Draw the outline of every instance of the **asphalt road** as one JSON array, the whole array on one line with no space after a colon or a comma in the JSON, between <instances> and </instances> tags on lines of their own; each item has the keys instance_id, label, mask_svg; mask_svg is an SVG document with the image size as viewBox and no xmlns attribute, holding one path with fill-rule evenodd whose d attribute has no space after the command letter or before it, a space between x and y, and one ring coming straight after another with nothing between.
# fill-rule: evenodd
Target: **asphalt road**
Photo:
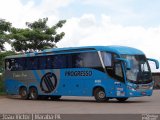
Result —
<instances>
[{"instance_id":1,"label":"asphalt road","mask_svg":"<svg viewBox=\"0 0 160 120\"><path fill-rule=\"evenodd\" d=\"M127 102L123 103L119 103L115 100L114 99L109 101L110 102L102 103L96 103L93 97L62 97L60 101L44 100L34 100L36 101L30 100L22 100L16 97L13 98L9 97L0 97L0 113L33 113L46 113L65 114L142 114L146 113L150 114L152 113L156 114L160 114L160 90L155 90L152 96L150 97L130 98Z\"/></svg>"}]
</instances>

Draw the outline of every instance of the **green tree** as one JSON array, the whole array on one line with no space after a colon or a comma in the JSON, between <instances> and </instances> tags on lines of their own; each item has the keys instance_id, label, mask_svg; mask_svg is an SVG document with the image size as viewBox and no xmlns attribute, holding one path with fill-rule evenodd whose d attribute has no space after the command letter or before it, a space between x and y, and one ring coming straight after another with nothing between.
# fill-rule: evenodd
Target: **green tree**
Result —
<instances>
[{"instance_id":1,"label":"green tree","mask_svg":"<svg viewBox=\"0 0 160 120\"><path fill-rule=\"evenodd\" d=\"M57 31L58 28L61 28L66 21L67 20L62 20L60 21L56 24L51 27L47 26L47 24L48 18L42 18L44 19L39 19L39 20L32 23L28 22L26 22L26 24L27 28L23 29L12 28L11 31L10 39L14 39L12 43L12 48L13 46L16 51L20 51L25 50L25 51L29 49L38 50L42 50L48 48L56 47L56 43L60 41L66 33L62 32L58 34Z\"/></svg>"},{"instance_id":2,"label":"green tree","mask_svg":"<svg viewBox=\"0 0 160 120\"><path fill-rule=\"evenodd\" d=\"M10 22L6 22L4 19L0 19L0 50L4 50L4 44L5 42L9 42L8 33L6 32L9 32L11 28L11 23Z\"/></svg>"}]
</instances>

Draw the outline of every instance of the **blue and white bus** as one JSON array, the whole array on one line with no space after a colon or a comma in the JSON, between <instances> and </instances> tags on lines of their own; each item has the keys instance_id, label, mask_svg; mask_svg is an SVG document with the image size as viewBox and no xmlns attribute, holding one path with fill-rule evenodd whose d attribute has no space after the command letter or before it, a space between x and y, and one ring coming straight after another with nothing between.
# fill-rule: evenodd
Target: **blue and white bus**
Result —
<instances>
[{"instance_id":1,"label":"blue and white bus","mask_svg":"<svg viewBox=\"0 0 160 120\"><path fill-rule=\"evenodd\" d=\"M22 99L30 99L34 100L39 98L43 96L47 98L49 97L54 100L58 99L62 96L94 96L97 102L102 102L114 98L121 102L126 100L131 97L152 96L153 86L154 82L153 82L151 74L151 70L148 62L149 60L155 62L156 68L159 69L159 64L157 60L153 59L146 58L145 54L141 51L137 49L123 46L89 46L91 47L60 48L48 49L41 52L29 53L22 55L18 55L6 57L5 62L5 85L7 94L12 95L20 95Z\"/></svg>"}]
</instances>

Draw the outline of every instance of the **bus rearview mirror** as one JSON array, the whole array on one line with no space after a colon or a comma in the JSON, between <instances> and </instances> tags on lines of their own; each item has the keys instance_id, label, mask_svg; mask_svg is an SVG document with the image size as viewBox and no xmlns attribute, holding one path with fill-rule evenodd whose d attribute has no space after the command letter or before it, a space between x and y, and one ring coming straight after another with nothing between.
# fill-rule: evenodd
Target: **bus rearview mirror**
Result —
<instances>
[{"instance_id":1,"label":"bus rearview mirror","mask_svg":"<svg viewBox=\"0 0 160 120\"><path fill-rule=\"evenodd\" d=\"M156 67L156 69L159 69L159 64L158 60L150 58L147 58L148 61L153 61L155 63Z\"/></svg>"},{"instance_id":2,"label":"bus rearview mirror","mask_svg":"<svg viewBox=\"0 0 160 120\"><path fill-rule=\"evenodd\" d=\"M127 65L126 66L127 70L130 70L131 69L131 65L130 60L129 60L122 58L117 58L115 59L123 62Z\"/></svg>"}]
</instances>

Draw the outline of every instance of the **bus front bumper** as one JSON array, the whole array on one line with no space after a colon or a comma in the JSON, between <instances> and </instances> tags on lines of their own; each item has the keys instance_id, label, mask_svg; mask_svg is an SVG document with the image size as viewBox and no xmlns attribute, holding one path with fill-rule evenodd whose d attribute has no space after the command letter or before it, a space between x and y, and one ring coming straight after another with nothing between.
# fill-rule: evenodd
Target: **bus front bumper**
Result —
<instances>
[{"instance_id":1,"label":"bus front bumper","mask_svg":"<svg viewBox=\"0 0 160 120\"><path fill-rule=\"evenodd\" d=\"M137 91L128 90L128 97L138 97L147 96L151 96L153 92L153 90L135 90Z\"/></svg>"}]
</instances>

